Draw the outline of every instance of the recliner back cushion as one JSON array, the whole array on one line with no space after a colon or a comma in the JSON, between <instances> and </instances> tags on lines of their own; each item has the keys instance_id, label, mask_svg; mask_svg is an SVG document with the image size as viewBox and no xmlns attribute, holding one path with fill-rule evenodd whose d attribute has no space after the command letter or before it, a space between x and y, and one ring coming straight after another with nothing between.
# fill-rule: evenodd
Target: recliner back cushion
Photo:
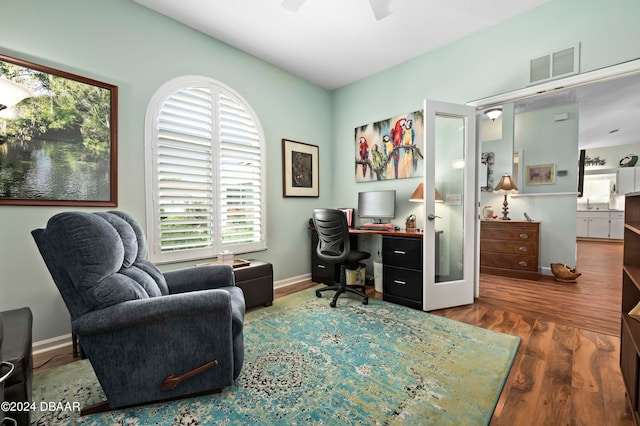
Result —
<instances>
[{"instance_id":1,"label":"recliner back cushion","mask_svg":"<svg viewBox=\"0 0 640 426\"><path fill-rule=\"evenodd\" d=\"M94 213L74 212L65 212L54 216L49 220L46 229L34 234L38 246L74 319L88 311L102 308L126 301L160 296L169 292L163 275L154 265L144 259L146 252L146 241L141 228L131 217L121 212ZM69 285L73 287L73 291L61 288ZM66 300L80 296L81 300Z\"/></svg>"}]
</instances>

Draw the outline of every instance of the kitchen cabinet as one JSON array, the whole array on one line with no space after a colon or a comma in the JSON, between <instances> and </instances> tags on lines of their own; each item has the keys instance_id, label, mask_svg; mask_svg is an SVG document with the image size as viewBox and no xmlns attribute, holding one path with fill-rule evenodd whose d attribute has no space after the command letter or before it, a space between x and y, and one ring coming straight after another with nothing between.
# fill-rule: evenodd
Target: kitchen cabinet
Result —
<instances>
[{"instance_id":1,"label":"kitchen cabinet","mask_svg":"<svg viewBox=\"0 0 640 426\"><path fill-rule=\"evenodd\" d=\"M636 168L634 167L618 168L617 171L617 183L615 192L619 195L624 195L624 194L633 192L637 190L636 188L640 189L640 186L637 186L636 175L640 176L640 173L636 173Z\"/></svg>"},{"instance_id":2,"label":"kitchen cabinet","mask_svg":"<svg viewBox=\"0 0 640 426\"><path fill-rule=\"evenodd\" d=\"M610 233L609 238L614 239L618 239L622 240L624 237L624 212L610 212Z\"/></svg>"},{"instance_id":3,"label":"kitchen cabinet","mask_svg":"<svg viewBox=\"0 0 640 426\"><path fill-rule=\"evenodd\" d=\"M577 211L577 217L576 236L580 238L618 239L623 239L624 219L624 212L620 211Z\"/></svg>"}]
</instances>

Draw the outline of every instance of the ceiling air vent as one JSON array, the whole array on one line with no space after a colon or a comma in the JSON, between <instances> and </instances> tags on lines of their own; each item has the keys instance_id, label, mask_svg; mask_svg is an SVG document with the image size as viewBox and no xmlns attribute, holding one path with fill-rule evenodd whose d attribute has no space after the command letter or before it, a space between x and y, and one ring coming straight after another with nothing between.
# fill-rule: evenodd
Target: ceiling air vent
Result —
<instances>
[{"instance_id":1,"label":"ceiling air vent","mask_svg":"<svg viewBox=\"0 0 640 426\"><path fill-rule=\"evenodd\" d=\"M529 65L530 84L537 84L546 81L579 73L579 64L580 44L574 46L531 59Z\"/></svg>"}]
</instances>

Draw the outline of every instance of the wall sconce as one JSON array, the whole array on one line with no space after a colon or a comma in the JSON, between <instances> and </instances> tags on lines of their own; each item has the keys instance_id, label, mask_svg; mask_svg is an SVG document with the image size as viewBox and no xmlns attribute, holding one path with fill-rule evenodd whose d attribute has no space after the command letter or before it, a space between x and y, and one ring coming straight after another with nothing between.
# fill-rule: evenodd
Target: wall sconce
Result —
<instances>
[{"instance_id":1,"label":"wall sconce","mask_svg":"<svg viewBox=\"0 0 640 426\"><path fill-rule=\"evenodd\" d=\"M500 193L504 193L503 211L503 215L502 220L511 220L508 216L508 203L507 198L508 194L519 189L517 186L510 176L511 175L505 174L500 180L494 189L494 192Z\"/></svg>"},{"instance_id":2,"label":"wall sconce","mask_svg":"<svg viewBox=\"0 0 640 426\"><path fill-rule=\"evenodd\" d=\"M484 113L493 121L502 115L502 108L500 107L496 107L486 110Z\"/></svg>"},{"instance_id":3,"label":"wall sconce","mask_svg":"<svg viewBox=\"0 0 640 426\"><path fill-rule=\"evenodd\" d=\"M423 198L424 188L424 184L420 183L409 199L409 201L416 202L421 202L425 199ZM435 201L438 202L443 202L443 199L437 188L435 188Z\"/></svg>"}]
</instances>

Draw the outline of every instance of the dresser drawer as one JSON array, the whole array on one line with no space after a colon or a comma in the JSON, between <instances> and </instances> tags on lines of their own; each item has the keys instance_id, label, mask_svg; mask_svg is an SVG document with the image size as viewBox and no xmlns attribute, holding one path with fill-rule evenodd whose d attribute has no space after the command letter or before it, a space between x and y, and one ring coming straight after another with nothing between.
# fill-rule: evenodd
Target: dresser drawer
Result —
<instances>
[{"instance_id":1,"label":"dresser drawer","mask_svg":"<svg viewBox=\"0 0 640 426\"><path fill-rule=\"evenodd\" d=\"M527 271L538 271L538 256L526 256L514 254L494 253L484 253L480 252L480 265L485 266L496 267Z\"/></svg>"},{"instance_id":2,"label":"dresser drawer","mask_svg":"<svg viewBox=\"0 0 640 426\"><path fill-rule=\"evenodd\" d=\"M384 265L395 266L411 269L422 270L422 238L416 238L388 237L383 237L383 241L382 258Z\"/></svg>"},{"instance_id":3,"label":"dresser drawer","mask_svg":"<svg viewBox=\"0 0 640 426\"><path fill-rule=\"evenodd\" d=\"M402 268L391 267L386 265L383 268L383 293L417 301L422 301L422 272L417 270L413 270Z\"/></svg>"},{"instance_id":4,"label":"dresser drawer","mask_svg":"<svg viewBox=\"0 0 640 426\"><path fill-rule=\"evenodd\" d=\"M538 241L538 228L516 226L512 227L500 227L486 226L482 225L481 230L481 238L524 241L522 240Z\"/></svg>"},{"instance_id":5,"label":"dresser drawer","mask_svg":"<svg viewBox=\"0 0 640 426\"><path fill-rule=\"evenodd\" d=\"M533 240L529 239L515 240L506 240L488 239L482 238L480 244L480 252L506 253L526 255L538 255L538 243L537 239Z\"/></svg>"}]
</instances>

